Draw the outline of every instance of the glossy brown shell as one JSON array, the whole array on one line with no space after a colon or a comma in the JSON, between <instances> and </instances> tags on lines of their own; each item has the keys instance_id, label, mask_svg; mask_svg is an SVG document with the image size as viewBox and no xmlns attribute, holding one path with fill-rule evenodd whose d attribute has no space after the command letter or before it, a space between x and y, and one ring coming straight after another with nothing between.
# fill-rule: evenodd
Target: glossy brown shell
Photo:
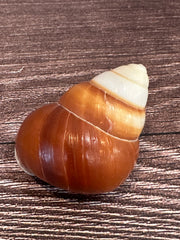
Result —
<instances>
[{"instance_id":1,"label":"glossy brown shell","mask_svg":"<svg viewBox=\"0 0 180 240\"><path fill-rule=\"evenodd\" d=\"M44 106L31 113L24 121L18 133L16 140L16 150L17 160L24 170L55 186L77 193L86 193L90 194L111 191L124 181L132 170L138 156L139 144L137 137L139 136L141 130L136 127L130 126L130 130L125 124L123 119L123 115L127 114L131 115L135 114L138 118L144 115L144 110L135 109L112 97L88 83L83 83L74 87L61 97L58 103L50 104ZM117 117L115 110L119 108L123 110L116 110L122 113Z\"/></svg>"}]
</instances>

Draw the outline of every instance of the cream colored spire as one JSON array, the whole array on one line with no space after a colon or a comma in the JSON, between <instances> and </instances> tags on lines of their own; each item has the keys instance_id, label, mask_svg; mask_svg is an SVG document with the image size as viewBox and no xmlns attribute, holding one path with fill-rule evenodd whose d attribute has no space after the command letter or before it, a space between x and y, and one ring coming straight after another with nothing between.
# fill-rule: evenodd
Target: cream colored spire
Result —
<instances>
[{"instance_id":1,"label":"cream colored spire","mask_svg":"<svg viewBox=\"0 0 180 240\"><path fill-rule=\"evenodd\" d=\"M117 98L119 98L130 104L131 104L140 108L144 108L146 104L148 96L148 89L149 81L146 69L142 64L128 64L130 65L121 66L110 71L107 71L95 77L91 80L92 84L93 84L107 92L111 95Z\"/></svg>"}]
</instances>

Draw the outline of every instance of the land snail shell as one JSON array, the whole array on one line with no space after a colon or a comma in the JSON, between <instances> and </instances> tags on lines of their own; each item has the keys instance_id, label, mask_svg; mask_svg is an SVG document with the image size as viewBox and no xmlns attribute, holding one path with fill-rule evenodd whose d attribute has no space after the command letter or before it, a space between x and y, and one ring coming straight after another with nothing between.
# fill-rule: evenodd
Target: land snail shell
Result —
<instances>
[{"instance_id":1,"label":"land snail shell","mask_svg":"<svg viewBox=\"0 0 180 240\"><path fill-rule=\"evenodd\" d=\"M48 104L32 112L24 121L17 134L15 151L17 160L20 166L28 173L36 176L48 183L57 187L76 193L93 194L111 191L120 185L128 176L135 164L138 156L139 148L139 142L138 138L143 128L145 120L145 107L148 95L148 86L149 82L146 68L140 64L130 64L125 66L121 66L110 71L107 71L95 77L90 82L83 82L74 86L62 96L57 103Z\"/></svg>"}]
</instances>

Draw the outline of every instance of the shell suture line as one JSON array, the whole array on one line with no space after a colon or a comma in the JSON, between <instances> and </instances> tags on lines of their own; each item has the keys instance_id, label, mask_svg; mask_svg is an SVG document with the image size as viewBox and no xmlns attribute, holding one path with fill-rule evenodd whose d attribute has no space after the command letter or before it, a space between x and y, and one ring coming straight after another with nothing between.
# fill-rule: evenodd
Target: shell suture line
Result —
<instances>
[{"instance_id":1,"label":"shell suture line","mask_svg":"<svg viewBox=\"0 0 180 240\"><path fill-rule=\"evenodd\" d=\"M115 139L127 142L135 142L139 139L137 138L133 140L130 140L117 137L107 132L96 126L90 122L82 118L70 110L64 106L58 103L59 107L60 106L73 115L78 118L90 125L97 129L105 134L108 134L106 135L110 136Z\"/></svg>"},{"instance_id":2,"label":"shell suture line","mask_svg":"<svg viewBox=\"0 0 180 240\"><path fill-rule=\"evenodd\" d=\"M110 71L119 76L137 85L143 87L141 88L148 89L145 87L141 84L140 84L133 80L129 78L128 78L125 76L115 71L113 70L115 69L111 69Z\"/></svg>"},{"instance_id":3,"label":"shell suture line","mask_svg":"<svg viewBox=\"0 0 180 240\"><path fill-rule=\"evenodd\" d=\"M66 131L70 115L70 113L68 110L68 114L65 125L65 129L63 139L62 143L63 141L62 148L62 156L64 156L64 145L65 141L64 141L66 136L66 132L68 131ZM63 163L64 169L65 177L67 185L67 189L69 190L69 183L68 178L66 165L65 160L65 158L63 158L64 165Z\"/></svg>"}]
</instances>

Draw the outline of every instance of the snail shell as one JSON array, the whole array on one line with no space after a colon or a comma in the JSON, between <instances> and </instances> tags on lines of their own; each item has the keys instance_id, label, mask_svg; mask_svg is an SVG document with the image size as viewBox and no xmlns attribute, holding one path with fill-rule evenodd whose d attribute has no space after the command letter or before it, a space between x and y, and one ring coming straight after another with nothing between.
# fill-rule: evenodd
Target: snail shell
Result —
<instances>
[{"instance_id":1,"label":"snail shell","mask_svg":"<svg viewBox=\"0 0 180 240\"><path fill-rule=\"evenodd\" d=\"M148 95L148 78L146 68L142 65L130 64L128 65L119 67L96 76L91 81L78 84L73 87L62 96L57 103L48 104L32 112L24 121L18 132L16 140L16 158L20 166L28 173L36 176L52 185L77 193L85 193L89 194L106 192L114 189L125 180L133 168L138 156L139 146L138 138L144 125L145 119L145 107Z\"/></svg>"}]
</instances>

